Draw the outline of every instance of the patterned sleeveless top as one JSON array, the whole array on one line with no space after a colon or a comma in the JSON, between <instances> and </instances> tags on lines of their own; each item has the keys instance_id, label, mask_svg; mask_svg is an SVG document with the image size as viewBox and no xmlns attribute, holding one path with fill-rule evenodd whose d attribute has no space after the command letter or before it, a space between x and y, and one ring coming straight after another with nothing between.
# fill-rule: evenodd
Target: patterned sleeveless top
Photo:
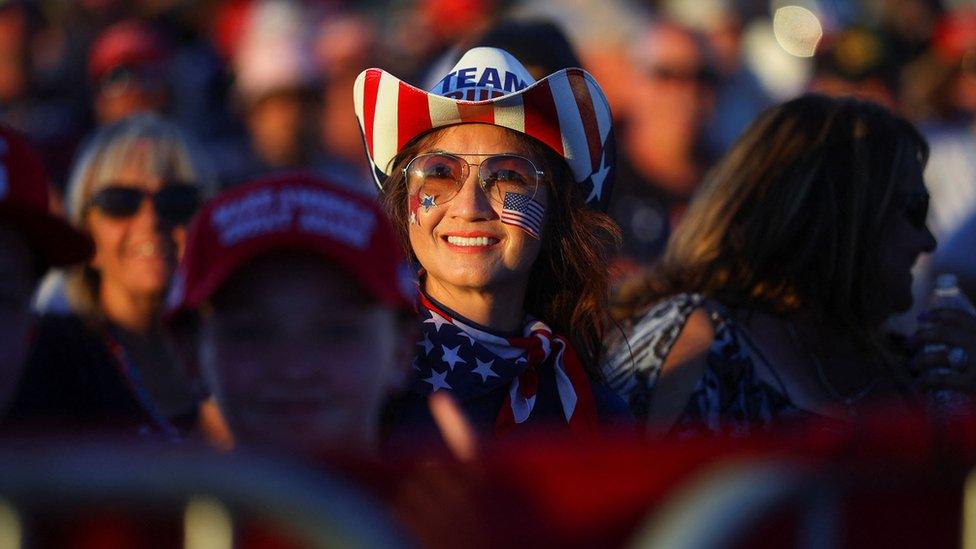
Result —
<instances>
[{"instance_id":1,"label":"patterned sleeveless top","mask_svg":"<svg viewBox=\"0 0 976 549\"><path fill-rule=\"evenodd\" d=\"M692 312L700 307L708 314L716 335L708 351L704 373L694 389L684 410L668 434L681 438L698 435L723 434L737 436L765 430L787 421L823 417L797 407L792 401L785 387L769 364L763 360L745 332L722 305L697 294L678 294L657 304L647 312L625 323L623 329L625 336L610 342L603 368L608 383L630 406L638 422L646 422L655 386L664 363ZM767 368L776 382L774 387L757 375L758 368Z\"/></svg>"}]
</instances>

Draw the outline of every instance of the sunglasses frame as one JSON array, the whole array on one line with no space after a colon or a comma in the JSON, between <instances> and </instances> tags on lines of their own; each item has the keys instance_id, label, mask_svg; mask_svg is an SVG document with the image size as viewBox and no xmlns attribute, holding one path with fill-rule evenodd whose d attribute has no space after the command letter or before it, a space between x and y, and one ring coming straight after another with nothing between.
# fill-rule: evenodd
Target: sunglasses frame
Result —
<instances>
[{"instance_id":1,"label":"sunglasses frame","mask_svg":"<svg viewBox=\"0 0 976 549\"><path fill-rule=\"evenodd\" d=\"M196 184L181 182L171 182L162 187L159 191L153 193L140 188L129 185L109 184L102 187L91 196L87 203L86 209L96 208L107 216L116 219L127 219L136 215L143 201L147 199L151 201L156 212L160 217L172 223L180 225L187 224L201 207L201 189ZM159 206L159 198L161 194L179 188L192 190L195 195L196 203L192 213L184 219L176 219L163 214L166 209ZM134 210L130 213L111 212L103 207L99 202L98 197L107 190L122 189L133 192L138 192L141 197Z\"/></svg>"},{"instance_id":2,"label":"sunglasses frame","mask_svg":"<svg viewBox=\"0 0 976 549\"><path fill-rule=\"evenodd\" d=\"M478 166L478 179L480 188L491 201L499 204L503 203L504 197L500 200L493 198L487 183L481 174L481 167L488 161L495 157L509 157L524 160L533 168L535 178L532 193L528 198L534 198L539 188L541 178L545 176L544 172L540 170L532 160L522 155L511 153L453 153L442 151L434 151L420 154L411 159L403 169L404 182L408 185L409 194L409 177L408 172L411 165L420 158L431 156L445 156L455 158L464 166L462 179L457 184L455 192L447 199L440 203L447 203L459 194L470 173L470 167ZM480 163L470 163L463 156L485 157Z\"/></svg>"}]
</instances>

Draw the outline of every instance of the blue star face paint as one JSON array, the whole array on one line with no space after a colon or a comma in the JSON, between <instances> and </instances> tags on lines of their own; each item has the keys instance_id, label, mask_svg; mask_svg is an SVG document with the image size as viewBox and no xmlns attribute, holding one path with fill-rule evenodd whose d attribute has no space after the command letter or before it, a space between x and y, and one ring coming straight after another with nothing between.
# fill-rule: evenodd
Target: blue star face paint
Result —
<instances>
[{"instance_id":1,"label":"blue star face paint","mask_svg":"<svg viewBox=\"0 0 976 549\"><path fill-rule=\"evenodd\" d=\"M424 210L424 212L428 212L431 208L437 206L435 197L423 193L420 203L421 206Z\"/></svg>"}]
</instances>

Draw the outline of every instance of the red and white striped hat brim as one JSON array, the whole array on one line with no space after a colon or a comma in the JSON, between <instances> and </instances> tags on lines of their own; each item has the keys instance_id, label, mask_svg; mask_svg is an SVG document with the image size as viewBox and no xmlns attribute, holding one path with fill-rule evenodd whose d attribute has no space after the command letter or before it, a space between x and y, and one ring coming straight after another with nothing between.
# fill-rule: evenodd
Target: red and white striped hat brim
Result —
<instances>
[{"instance_id":1,"label":"red and white striped hat brim","mask_svg":"<svg viewBox=\"0 0 976 549\"><path fill-rule=\"evenodd\" d=\"M613 167L615 161L611 112L606 97L593 77L581 68L563 69L536 82L514 57L501 49L480 47L468 51L448 74L429 91L415 87L380 69L368 69L359 75L354 86L355 109L377 185L381 188L385 179L391 172L393 159L405 145L418 136L435 128L466 123L485 123L505 127L537 139L566 160L577 183L581 185L588 205L604 211L609 199Z\"/></svg>"}]
</instances>

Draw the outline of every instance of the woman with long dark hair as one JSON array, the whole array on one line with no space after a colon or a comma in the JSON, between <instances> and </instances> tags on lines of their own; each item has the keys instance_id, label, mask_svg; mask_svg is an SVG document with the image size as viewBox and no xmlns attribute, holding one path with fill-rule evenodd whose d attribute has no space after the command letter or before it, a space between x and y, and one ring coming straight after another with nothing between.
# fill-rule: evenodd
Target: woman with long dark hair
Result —
<instances>
[{"instance_id":1,"label":"woman with long dark hair","mask_svg":"<svg viewBox=\"0 0 976 549\"><path fill-rule=\"evenodd\" d=\"M566 424L573 431L595 431L601 410L612 408L613 395L602 390L597 369L605 323L611 253L619 239L617 227L601 210L609 195L612 134L609 107L597 83L581 69L564 69L536 82L519 62L503 50L484 47L471 49L431 91L419 90L376 68L365 71L357 81L354 98L367 149L387 209L410 257L419 265L421 339L417 347L410 393L395 406L395 422L412 426L426 414L426 397L438 390L450 391L479 431L503 434L528 421Z\"/></svg>"},{"instance_id":2,"label":"woman with long dark hair","mask_svg":"<svg viewBox=\"0 0 976 549\"><path fill-rule=\"evenodd\" d=\"M928 196L921 177L929 149L913 125L879 106L854 99L835 99L811 94L774 107L755 121L710 176L672 238L657 270L623 290L614 314L626 324L628 338L615 342L603 369L609 381L651 429L667 432L745 432L765 428L791 418L824 417L847 421L871 403L884 400L909 407L914 400L910 351L892 344L882 329L888 316L911 306L911 267L919 254L932 251L936 244L926 225ZM971 356L976 324L970 316L935 312L931 324L913 343L940 342L967 346ZM947 381L961 387L972 382L958 377Z\"/></svg>"}]
</instances>

